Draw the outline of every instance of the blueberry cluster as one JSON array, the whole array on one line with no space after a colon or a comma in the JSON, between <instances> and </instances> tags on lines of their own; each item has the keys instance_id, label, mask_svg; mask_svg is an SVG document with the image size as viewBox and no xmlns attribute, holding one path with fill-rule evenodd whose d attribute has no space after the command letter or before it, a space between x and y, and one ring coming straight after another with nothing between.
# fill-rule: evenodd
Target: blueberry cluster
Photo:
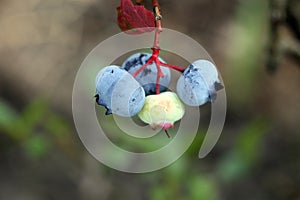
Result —
<instances>
[{"instance_id":1,"label":"blueberry cluster","mask_svg":"<svg viewBox=\"0 0 300 200\"><path fill-rule=\"evenodd\" d=\"M200 106L208 102L215 102L217 91L223 87L218 76L218 72L214 64L207 60L198 60L191 64L184 70L177 83L177 93L167 91L171 78L170 70L164 60L158 57L159 61L165 65L159 68L155 62L146 64L152 55L147 53L136 53L125 60L121 67L113 65L103 68L98 74L96 78L96 102L107 109L106 114L115 114L126 117L130 117L138 114L141 120L149 124L154 128L159 125L166 130L173 126L174 122L180 120L184 114L184 106L181 101L190 106ZM163 77L159 77L159 87L157 87L157 77L158 70L161 70ZM143 70L136 74L136 72L144 66Z\"/></svg>"}]
</instances>

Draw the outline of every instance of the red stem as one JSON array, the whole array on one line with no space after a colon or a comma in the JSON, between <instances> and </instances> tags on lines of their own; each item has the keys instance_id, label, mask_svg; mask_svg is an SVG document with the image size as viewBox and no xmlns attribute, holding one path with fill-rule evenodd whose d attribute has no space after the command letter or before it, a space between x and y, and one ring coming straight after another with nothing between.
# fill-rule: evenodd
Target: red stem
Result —
<instances>
[{"instance_id":1,"label":"red stem","mask_svg":"<svg viewBox=\"0 0 300 200\"><path fill-rule=\"evenodd\" d=\"M152 57L150 57L150 59L141 67L132 75L134 78L140 73L150 64L154 61Z\"/></svg>"},{"instance_id":2,"label":"red stem","mask_svg":"<svg viewBox=\"0 0 300 200\"><path fill-rule=\"evenodd\" d=\"M158 0L153 0L152 3L153 1L153 6L155 17L155 27L156 27L154 43L153 48L159 49L159 36L162 31L161 19L162 17L160 13L160 8L158 2Z\"/></svg>"},{"instance_id":3,"label":"red stem","mask_svg":"<svg viewBox=\"0 0 300 200\"><path fill-rule=\"evenodd\" d=\"M147 62L136 71L133 75L133 77L135 77L140 73L149 65L154 62L156 65L157 69L156 88L156 94L159 94L160 92L160 78L162 78L165 76L164 75L162 71L161 66L167 67L178 71L183 72L184 70L183 68L176 66L160 62L159 58L158 58L160 53L159 38L160 34L162 31L161 19L162 17L160 13L160 8L158 2L158 0L152 0L155 17L155 28L156 26L155 35L152 51L152 55ZM136 2L140 2L142 1L138 1Z\"/></svg>"},{"instance_id":4,"label":"red stem","mask_svg":"<svg viewBox=\"0 0 300 200\"><path fill-rule=\"evenodd\" d=\"M159 94L160 92L160 85L159 87L160 79L160 75L161 74L157 73L156 86L156 94ZM160 67L157 67L158 70Z\"/></svg>"},{"instance_id":5,"label":"red stem","mask_svg":"<svg viewBox=\"0 0 300 200\"><path fill-rule=\"evenodd\" d=\"M185 69L178 66L173 65L164 63L160 63L161 65L162 66L170 68L180 72L184 72Z\"/></svg>"},{"instance_id":6,"label":"red stem","mask_svg":"<svg viewBox=\"0 0 300 200\"><path fill-rule=\"evenodd\" d=\"M159 7L158 0L153 0L152 3L153 3L153 7Z\"/></svg>"},{"instance_id":7,"label":"red stem","mask_svg":"<svg viewBox=\"0 0 300 200\"><path fill-rule=\"evenodd\" d=\"M159 44L159 37L161 30L160 31L157 27L156 29L155 34L154 45L153 43L153 48L158 49L160 49Z\"/></svg>"}]
</instances>

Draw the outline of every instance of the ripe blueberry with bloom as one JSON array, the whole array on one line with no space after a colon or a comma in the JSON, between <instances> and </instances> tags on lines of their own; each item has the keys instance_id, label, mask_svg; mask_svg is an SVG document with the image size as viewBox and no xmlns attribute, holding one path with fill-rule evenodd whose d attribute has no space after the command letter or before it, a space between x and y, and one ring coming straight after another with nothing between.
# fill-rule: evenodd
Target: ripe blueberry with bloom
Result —
<instances>
[{"instance_id":1,"label":"ripe blueberry with bloom","mask_svg":"<svg viewBox=\"0 0 300 200\"><path fill-rule=\"evenodd\" d=\"M141 85L126 71L117 66L107 66L101 70L98 74L96 78L96 101L98 104L103 106L107 109L106 114L115 114L126 117L130 117L136 115L142 108L144 104L145 98L145 93Z\"/></svg>"},{"instance_id":2,"label":"ripe blueberry with bloom","mask_svg":"<svg viewBox=\"0 0 300 200\"><path fill-rule=\"evenodd\" d=\"M193 63L187 67L179 79L177 83L177 92L181 100L186 104L192 106L200 106L208 102L215 102L217 95L217 91L223 87L218 77L218 72L214 64L207 60L198 60Z\"/></svg>"}]
</instances>

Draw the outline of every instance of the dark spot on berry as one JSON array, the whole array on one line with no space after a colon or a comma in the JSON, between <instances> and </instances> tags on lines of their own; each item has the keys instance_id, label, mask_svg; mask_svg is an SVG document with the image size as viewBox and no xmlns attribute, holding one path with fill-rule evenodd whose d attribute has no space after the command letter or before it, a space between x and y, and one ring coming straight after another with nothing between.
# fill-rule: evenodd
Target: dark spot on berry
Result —
<instances>
[{"instance_id":1,"label":"dark spot on berry","mask_svg":"<svg viewBox=\"0 0 300 200\"><path fill-rule=\"evenodd\" d=\"M195 66L191 64L187 69L187 70L184 71L183 76L185 76L193 72L199 71L198 70L198 69L194 67Z\"/></svg>"},{"instance_id":2,"label":"dark spot on berry","mask_svg":"<svg viewBox=\"0 0 300 200\"><path fill-rule=\"evenodd\" d=\"M112 70L111 73L114 73L114 70Z\"/></svg>"},{"instance_id":3,"label":"dark spot on berry","mask_svg":"<svg viewBox=\"0 0 300 200\"><path fill-rule=\"evenodd\" d=\"M142 72L141 77L146 76L152 72L151 69L145 68Z\"/></svg>"},{"instance_id":4,"label":"dark spot on berry","mask_svg":"<svg viewBox=\"0 0 300 200\"><path fill-rule=\"evenodd\" d=\"M139 57L140 62L145 55L146 57L146 54L142 53L141 53Z\"/></svg>"},{"instance_id":5,"label":"dark spot on berry","mask_svg":"<svg viewBox=\"0 0 300 200\"><path fill-rule=\"evenodd\" d=\"M130 68L134 67L133 68L138 65L143 65L144 63L142 61L143 57L147 56L147 54L141 53L139 57L133 59L127 62L126 63L124 69L127 71L131 70L130 69Z\"/></svg>"}]
</instances>

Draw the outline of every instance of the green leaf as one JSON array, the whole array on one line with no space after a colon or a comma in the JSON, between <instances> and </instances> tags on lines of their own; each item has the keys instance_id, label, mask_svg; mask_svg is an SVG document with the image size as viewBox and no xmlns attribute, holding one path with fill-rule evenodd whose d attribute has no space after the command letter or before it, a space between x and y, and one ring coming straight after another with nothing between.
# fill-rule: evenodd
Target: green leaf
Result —
<instances>
[{"instance_id":1,"label":"green leaf","mask_svg":"<svg viewBox=\"0 0 300 200\"><path fill-rule=\"evenodd\" d=\"M232 181L237 179L243 176L248 173L250 168L256 163L259 158L260 154L261 143L263 140L263 136L268 132L269 128L269 123L265 121L265 120L261 118L257 118L244 127L240 132L237 138L237 142L232 151L225 155L218 165L217 170L220 175L224 181Z\"/></svg>"},{"instance_id":2,"label":"green leaf","mask_svg":"<svg viewBox=\"0 0 300 200\"><path fill-rule=\"evenodd\" d=\"M14 138L22 140L31 135L34 130L39 123L43 122L44 116L45 115L48 108L47 109L47 104L42 100L38 99L30 104L30 105L26 107L19 117L19 119L15 122L14 126L10 132L11 136L15 137Z\"/></svg>"},{"instance_id":3,"label":"green leaf","mask_svg":"<svg viewBox=\"0 0 300 200\"><path fill-rule=\"evenodd\" d=\"M218 199L217 191L217 187L215 183L211 178L203 176L195 175L197 176L190 177L188 183L189 186L188 189L190 196L189 200L190 199L197 200L202 200L200 199L207 200L214 200Z\"/></svg>"},{"instance_id":4,"label":"green leaf","mask_svg":"<svg viewBox=\"0 0 300 200\"><path fill-rule=\"evenodd\" d=\"M4 100L0 99L0 130L2 130L7 131L13 127L14 123L18 116L16 111L7 103Z\"/></svg>"},{"instance_id":5,"label":"green leaf","mask_svg":"<svg viewBox=\"0 0 300 200\"><path fill-rule=\"evenodd\" d=\"M46 138L42 136L38 135L39 136L34 136L27 139L24 145L24 147L25 151L28 156L33 159L37 159L42 157L43 156L48 152L50 145L50 144Z\"/></svg>"},{"instance_id":6,"label":"green leaf","mask_svg":"<svg viewBox=\"0 0 300 200\"><path fill-rule=\"evenodd\" d=\"M269 123L267 123L264 119L260 118L254 120L245 127L244 128L239 135L237 139L237 145L236 147L241 157L245 159L248 163L255 162L255 161L260 154L260 147L262 140L263 136L268 132L269 128Z\"/></svg>"}]
</instances>

